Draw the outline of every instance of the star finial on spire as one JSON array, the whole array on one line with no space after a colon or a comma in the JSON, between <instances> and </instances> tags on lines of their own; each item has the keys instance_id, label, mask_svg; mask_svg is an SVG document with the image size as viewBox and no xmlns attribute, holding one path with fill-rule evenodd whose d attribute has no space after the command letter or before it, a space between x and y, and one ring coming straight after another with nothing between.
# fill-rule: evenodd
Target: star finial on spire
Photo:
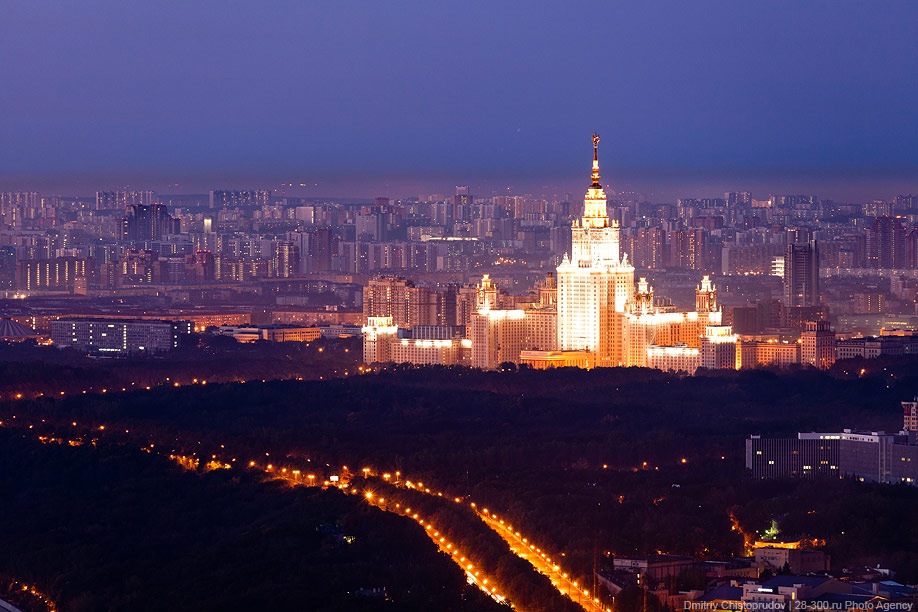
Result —
<instances>
[{"instance_id":1,"label":"star finial on spire","mask_svg":"<svg viewBox=\"0 0 918 612\"><path fill-rule=\"evenodd\" d=\"M592 136L592 140L594 149L594 156L592 170L592 183L591 188L597 189L601 189L598 158L598 145L600 141L600 137L598 133L594 133Z\"/></svg>"}]
</instances>

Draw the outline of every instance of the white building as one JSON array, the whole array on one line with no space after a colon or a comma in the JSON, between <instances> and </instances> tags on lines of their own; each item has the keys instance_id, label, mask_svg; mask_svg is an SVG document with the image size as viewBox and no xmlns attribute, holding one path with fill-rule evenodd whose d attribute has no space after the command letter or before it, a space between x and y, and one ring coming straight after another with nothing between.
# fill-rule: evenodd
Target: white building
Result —
<instances>
[{"instance_id":1,"label":"white building","mask_svg":"<svg viewBox=\"0 0 918 612\"><path fill-rule=\"evenodd\" d=\"M687 346L683 344L671 346L663 346L651 345L646 349L647 367L667 371L693 374L700 365L700 349Z\"/></svg>"},{"instance_id":2,"label":"white building","mask_svg":"<svg viewBox=\"0 0 918 612\"><path fill-rule=\"evenodd\" d=\"M393 324L393 316L372 316L367 319L367 324L362 327L364 342L364 363L383 363L391 361L391 343L397 339L398 327Z\"/></svg>"},{"instance_id":3,"label":"white building","mask_svg":"<svg viewBox=\"0 0 918 612\"><path fill-rule=\"evenodd\" d=\"M565 254L558 268L556 281L550 278L540 285L536 302L524 304L503 298L487 274L476 289L475 309L468 317L465 340L470 344L470 364L475 367L494 370L503 362L526 363L537 368L574 366L587 368L624 366L648 367L692 373L699 367L735 369L736 365L736 340L731 327L722 325L722 314L716 302L716 288L708 276L704 276L696 292L696 309L691 312L673 312L654 306L653 289L643 277L635 288L634 268L620 249L619 226L608 217L606 196L600 181L598 155L599 136L593 134L594 153L591 184L585 196L583 216L571 224L571 254ZM394 338L397 331L392 325L392 318L383 323L368 314L370 323L364 328L365 361L400 360L380 349L383 337Z\"/></svg>"},{"instance_id":4,"label":"white building","mask_svg":"<svg viewBox=\"0 0 918 612\"><path fill-rule=\"evenodd\" d=\"M497 289L487 274L478 287L478 306L476 312L471 315L466 337L471 341L471 366L485 369L496 369L501 363L508 362L519 363L522 351L551 351L557 349L557 311L549 304L539 303L524 309L497 309L492 306L498 302Z\"/></svg>"},{"instance_id":5,"label":"white building","mask_svg":"<svg viewBox=\"0 0 918 612\"><path fill-rule=\"evenodd\" d=\"M620 256L620 240L618 223L609 219L607 212L607 199L600 181L598 158L599 135L593 134L594 156L592 170L592 182L585 197L583 217L572 224L572 244L570 256L566 254L557 269L558 303L558 345L561 350L586 350L595 354L597 366L615 366L622 364L622 319L614 315L624 313L634 294L634 268L628 263L627 256Z\"/></svg>"}]
</instances>

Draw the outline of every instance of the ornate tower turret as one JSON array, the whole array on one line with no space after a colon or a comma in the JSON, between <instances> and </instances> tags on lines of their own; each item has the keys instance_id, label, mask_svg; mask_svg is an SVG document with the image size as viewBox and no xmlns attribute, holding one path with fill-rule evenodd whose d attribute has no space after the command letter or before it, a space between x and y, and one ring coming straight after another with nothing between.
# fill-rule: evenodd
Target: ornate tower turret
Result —
<instances>
[{"instance_id":1,"label":"ornate tower turret","mask_svg":"<svg viewBox=\"0 0 918 612\"><path fill-rule=\"evenodd\" d=\"M638 286L634 296L632 313L636 314L648 314L653 312L653 289L649 284L645 277L641 277L638 282Z\"/></svg>"},{"instance_id":2,"label":"ornate tower turret","mask_svg":"<svg viewBox=\"0 0 918 612\"><path fill-rule=\"evenodd\" d=\"M488 274L484 274L478 287L477 310L480 312L498 308L498 293L497 286L491 280Z\"/></svg>"},{"instance_id":3,"label":"ornate tower turret","mask_svg":"<svg viewBox=\"0 0 918 612\"><path fill-rule=\"evenodd\" d=\"M696 289L696 311L700 313L716 312L718 309L716 297L716 286L711 281L709 275L704 275L699 285Z\"/></svg>"}]
</instances>

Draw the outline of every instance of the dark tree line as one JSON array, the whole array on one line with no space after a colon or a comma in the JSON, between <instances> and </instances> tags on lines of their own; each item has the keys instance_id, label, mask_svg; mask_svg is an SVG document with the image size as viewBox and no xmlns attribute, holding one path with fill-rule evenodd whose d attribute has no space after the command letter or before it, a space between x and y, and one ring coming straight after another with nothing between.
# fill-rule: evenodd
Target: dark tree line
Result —
<instances>
[{"instance_id":1,"label":"dark tree line","mask_svg":"<svg viewBox=\"0 0 918 612\"><path fill-rule=\"evenodd\" d=\"M265 460L308 466L322 477L339 471L342 464L400 471L477 501L514 520L524 532L539 536L539 546L564 557L579 576L590 576L599 556L666 552L724 559L743 554L743 534L731 529L731 513L751 535L779 519L784 536L824 538L838 568L856 563L893 565L905 581L918 579L918 542L903 527L918 497L915 489L849 482L752 481L744 469L744 440L749 434L782 435L847 427L894 430L902 424L898 401L913 397L918 389L913 360L878 362L874 371L821 373L813 370L726 372L687 378L641 369L480 372L462 368L398 366L378 374L342 380L208 385L117 394L10 402L0 406L0 420L16 419L50 435L72 432L141 447L152 442L185 453Z\"/></svg>"}]
</instances>

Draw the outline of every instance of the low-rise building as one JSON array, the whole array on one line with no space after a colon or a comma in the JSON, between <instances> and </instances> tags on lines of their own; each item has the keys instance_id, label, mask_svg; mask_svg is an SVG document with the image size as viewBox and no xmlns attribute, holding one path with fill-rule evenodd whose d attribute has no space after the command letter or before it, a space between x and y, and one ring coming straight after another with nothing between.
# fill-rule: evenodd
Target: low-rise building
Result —
<instances>
[{"instance_id":1,"label":"low-rise building","mask_svg":"<svg viewBox=\"0 0 918 612\"><path fill-rule=\"evenodd\" d=\"M795 545L788 546L777 544L758 546L754 549L755 566L761 571L768 570L774 573L788 569L795 574L803 574L828 572L830 564L830 557L820 550L802 549Z\"/></svg>"},{"instance_id":2,"label":"low-rise building","mask_svg":"<svg viewBox=\"0 0 918 612\"><path fill-rule=\"evenodd\" d=\"M753 435L746 440L746 468L752 471L753 477L762 479L783 477L806 478L835 478L852 477L862 481L886 483L902 483L915 486L918 481L918 445L915 432L901 432L897 434L887 434L883 432L865 432L847 429L837 433L798 433L797 438L765 438Z\"/></svg>"},{"instance_id":3,"label":"low-rise building","mask_svg":"<svg viewBox=\"0 0 918 612\"><path fill-rule=\"evenodd\" d=\"M801 363L801 347L799 343L774 340L742 340L738 349L739 355L738 360L740 368L747 369L764 366L775 366L784 367Z\"/></svg>"},{"instance_id":4,"label":"low-rise building","mask_svg":"<svg viewBox=\"0 0 918 612\"><path fill-rule=\"evenodd\" d=\"M166 352L178 347L182 335L191 334L193 329L191 322L186 321L104 319L76 318L62 318L51 322L51 337L54 344L60 347L72 347L107 354L121 355L126 354Z\"/></svg>"},{"instance_id":5,"label":"low-rise building","mask_svg":"<svg viewBox=\"0 0 918 612\"><path fill-rule=\"evenodd\" d=\"M215 330L217 334L233 337L239 342L246 343L262 340L273 342L311 342L322 336L321 328L314 326L272 325L259 326L251 325L232 326L224 325Z\"/></svg>"}]
</instances>

